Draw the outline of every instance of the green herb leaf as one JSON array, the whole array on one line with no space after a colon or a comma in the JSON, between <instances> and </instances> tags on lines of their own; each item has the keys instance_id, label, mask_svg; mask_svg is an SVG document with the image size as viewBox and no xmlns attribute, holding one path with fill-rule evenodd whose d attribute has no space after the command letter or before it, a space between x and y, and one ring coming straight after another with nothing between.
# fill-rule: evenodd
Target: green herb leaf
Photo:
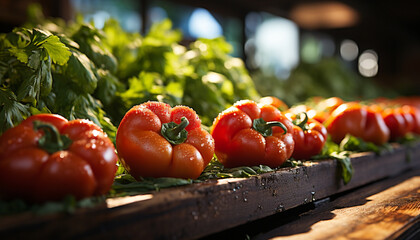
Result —
<instances>
[{"instance_id":1,"label":"green herb leaf","mask_svg":"<svg viewBox=\"0 0 420 240\"><path fill-rule=\"evenodd\" d=\"M352 166L350 156L349 158L350 153L345 151L343 152L335 152L330 155L332 158L336 159L340 168L341 176L344 184L348 184L350 181L353 175L353 168Z\"/></svg>"},{"instance_id":2,"label":"green herb leaf","mask_svg":"<svg viewBox=\"0 0 420 240\"><path fill-rule=\"evenodd\" d=\"M66 64L69 59L71 55L69 48L64 45L57 36L51 35L43 42L42 47L47 51L53 62L59 65L63 65Z\"/></svg>"},{"instance_id":3,"label":"green herb leaf","mask_svg":"<svg viewBox=\"0 0 420 240\"><path fill-rule=\"evenodd\" d=\"M376 153L379 154L380 150L378 146L373 143L364 141L363 139L355 137L349 134L347 134L340 144L340 149L343 151L363 152L367 152L371 151Z\"/></svg>"},{"instance_id":4,"label":"green herb leaf","mask_svg":"<svg viewBox=\"0 0 420 240\"><path fill-rule=\"evenodd\" d=\"M303 163L299 160L295 160L289 159L285 161L281 167L283 168L286 167L292 167L303 166Z\"/></svg>"},{"instance_id":5,"label":"green herb leaf","mask_svg":"<svg viewBox=\"0 0 420 240\"><path fill-rule=\"evenodd\" d=\"M249 167L247 166L232 168L226 168L214 157L212 160L200 176L199 179L202 180L218 178L248 178L252 176L257 176L255 175L271 172L275 170L265 165L253 166Z\"/></svg>"},{"instance_id":6,"label":"green herb leaf","mask_svg":"<svg viewBox=\"0 0 420 240\"><path fill-rule=\"evenodd\" d=\"M37 70L39 68L40 64L43 61L39 61L41 60L41 50L39 49L35 50L33 50L31 55L29 57L29 61L27 61L27 65L34 70Z\"/></svg>"},{"instance_id":7,"label":"green herb leaf","mask_svg":"<svg viewBox=\"0 0 420 240\"><path fill-rule=\"evenodd\" d=\"M29 116L28 106L22 104L17 101L17 98L12 91L6 89L0 88L0 102L2 103L0 106L0 133L4 132L7 129L14 126L16 124L22 122L23 118Z\"/></svg>"},{"instance_id":8,"label":"green herb leaf","mask_svg":"<svg viewBox=\"0 0 420 240\"><path fill-rule=\"evenodd\" d=\"M124 174L117 177L116 178L112 187L111 197L115 197L119 196L140 194L145 193L152 191L158 191L165 188L187 185L191 184L196 181L190 179L172 178L167 177L157 178L145 178L140 181L136 181L132 176L127 174Z\"/></svg>"},{"instance_id":9,"label":"green herb leaf","mask_svg":"<svg viewBox=\"0 0 420 240\"><path fill-rule=\"evenodd\" d=\"M22 49L12 46L14 47L9 48L8 50L12 56L14 56L21 62L26 64L28 61L29 57L25 50L26 49Z\"/></svg>"},{"instance_id":10,"label":"green herb leaf","mask_svg":"<svg viewBox=\"0 0 420 240\"><path fill-rule=\"evenodd\" d=\"M84 91L86 93L93 93L97 86L98 81L95 75L95 66L86 55L78 51L72 50L72 54L69 59L66 71L66 75L70 77L74 83L78 85L80 90Z\"/></svg>"}]
</instances>

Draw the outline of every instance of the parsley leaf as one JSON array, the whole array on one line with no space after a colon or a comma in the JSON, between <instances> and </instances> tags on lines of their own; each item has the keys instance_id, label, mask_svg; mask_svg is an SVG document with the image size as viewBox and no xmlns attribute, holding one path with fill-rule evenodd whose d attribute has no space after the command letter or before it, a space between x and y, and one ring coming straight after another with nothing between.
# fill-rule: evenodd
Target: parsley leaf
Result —
<instances>
[{"instance_id":1,"label":"parsley leaf","mask_svg":"<svg viewBox=\"0 0 420 240\"><path fill-rule=\"evenodd\" d=\"M66 64L71 54L68 47L65 46L60 40L57 36L52 35L48 37L42 45L43 48L47 51L53 62L59 65L63 65Z\"/></svg>"},{"instance_id":2,"label":"parsley leaf","mask_svg":"<svg viewBox=\"0 0 420 240\"><path fill-rule=\"evenodd\" d=\"M14 126L18 122L22 121L24 117L29 115L28 107L18 102L16 97L13 92L7 89L0 88L0 104L1 102L0 109L0 133L2 133L4 129L7 129Z\"/></svg>"}]
</instances>

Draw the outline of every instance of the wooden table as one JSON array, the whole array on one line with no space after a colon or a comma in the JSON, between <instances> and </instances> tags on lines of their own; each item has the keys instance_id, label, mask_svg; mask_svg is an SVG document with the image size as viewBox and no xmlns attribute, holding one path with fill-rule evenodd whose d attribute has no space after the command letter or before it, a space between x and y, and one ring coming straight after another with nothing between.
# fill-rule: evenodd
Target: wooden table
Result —
<instances>
[{"instance_id":1,"label":"wooden table","mask_svg":"<svg viewBox=\"0 0 420 240\"><path fill-rule=\"evenodd\" d=\"M420 169L416 169L391 177L339 194L334 195L294 209L259 220L219 233L208 236L204 239L245 239L249 237L255 240L272 239L312 240L337 239L420 239Z\"/></svg>"},{"instance_id":2,"label":"wooden table","mask_svg":"<svg viewBox=\"0 0 420 240\"><path fill-rule=\"evenodd\" d=\"M23 238L49 239L53 238L80 239L189 239L205 238L211 239L255 237L260 240L275 237L295 239L384 239L404 236L414 229L418 229L420 208L419 203L420 183L420 144L412 147L395 146L394 151L378 156L372 153L364 153L351 155L355 174L347 186L342 183L336 160L331 160L309 163L305 166L290 168L245 179L221 179L129 197L109 199L105 203L94 208L77 210L74 214L60 214L36 216L29 213L20 215L0 218L0 239Z\"/></svg>"}]
</instances>

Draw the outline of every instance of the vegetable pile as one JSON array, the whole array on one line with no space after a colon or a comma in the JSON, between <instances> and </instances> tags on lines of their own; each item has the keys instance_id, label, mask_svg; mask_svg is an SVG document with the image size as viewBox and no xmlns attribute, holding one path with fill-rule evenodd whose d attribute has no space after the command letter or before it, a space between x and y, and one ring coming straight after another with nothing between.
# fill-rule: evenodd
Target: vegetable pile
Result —
<instances>
[{"instance_id":1,"label":"vegetable pile","mask_svg":"<svg viewBox=\"0 0 420 240\"><path fill-rule=\"evenodd\" d=\"M420 132L420 100L416 98L376 99L365 102L348 102L338 97L327 98L315 97L289 108L284 101L274 96L260 97L242 61L228 55L232 47L222 38L197 40L187 47L181 45L181 32L172 29L169 19L154 25L146 36L125 32L114 19L108 20L102 30L80 20L67 24L58 19L52 20L44 19L39 13L32 16L30 23L9 33L0 35L0 200L18 199L38 203L67 199L69 194L77 200L94 196L121 196L208 180L212 178L247 177L278 170L283 167L295 167L307 160L337 159L344 184L349 183L353 173L349 156L352 152L373 151L379 154L390 148L388 143L415 139Z\"/></svg>"}]
</instances>

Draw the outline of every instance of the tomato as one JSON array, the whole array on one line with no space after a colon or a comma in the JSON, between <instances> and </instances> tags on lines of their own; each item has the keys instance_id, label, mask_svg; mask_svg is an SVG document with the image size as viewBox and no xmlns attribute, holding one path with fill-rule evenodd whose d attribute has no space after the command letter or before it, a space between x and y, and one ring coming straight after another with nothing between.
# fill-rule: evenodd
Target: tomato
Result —
<instances>
[{"instance_id":1,"label":"tomato","mask_svg":"<svg viewBox=\"0 0 420 240\"><path fill-rule=\"evenodd\" d=\"M273 96L268 96L261 98L259 101L259 103L266 105L271 105L275 107L281 111L284 111L288 109L289 108L287 104L278 98Z\"/></svg>"},{"instance_id":2,"label":"tomato","mask_svg":"<svg viewBox=\"0 0 420 240\"><path fill-rule=\"evenodd\" d=\"M307 160L321 152L326 142L327 138L327 130L322 124L317 121L313 119L308 119L306 112L298 115L299 118L302 114L304 115L304 119L298 122L296 118L292 119L296 125L293 128L293 137L295 144L294 150L292 156L293 158Z\"/></svg>"},{"instance_id":3,"label":"tomato","mask_svg":"<svg viewBox=\"0 0 420 240\"><path fill-rule=\"evenodd\" d=\"M261 105L249 100L244 100L238 102L218 115L213 124L211 133L215 141L215 152L218 159L225 167L252 166L263 164L272 167L277 167L283 164L293 154L294 144L292 133L293 125L278 109L271 105Z\"/></svg>"},{"instance_id":4,"label":"tomato","mask_svg":"<svg viewBox=\"0 0 420 240\"><path fill-rule=\"evenodd\" d=\"M391 140L395 140L404 136L410 131L409 126L406 125L407 122L412 122L412 120L406 121L406 119L404 115L403 116L399 110L400 109L391 108L387 108L382 112L382 116L386 124L390 130L391 132Z\"/></svg>"},{"instance_id":5,"label":"tomato","mask_svg":"<svg viewBox=\"0 0 420 240\"><path fill-rule=\"evenodd\" d=\"M0 138L0 195L6 198L22 198L26 200L39 202L63 199L66 195L72 195L79 199L95 195L99 195L107 193L112 185L117 168L116 163L118 159L113 144L102 130L92 122L80 119L69 121L59 115L51 114L40 114L29 117L17 126L6 131Z\"/></svg>"},{"instance_id":6,"label":"tomato","mask_svg":"<svg viewBox=\"0 0 420 240\"><path fill-rule=\"evenodd\" d=\"M334 110L326 121L327 130L334 142L339 143L348 134L361 138L366 141L376 143L374 144L380 145L385 143L389 140L390 132L381 115L381 114L373 109L356 102L349 102L341 105Z\"/></svg>"},{"instance_id":7,"label":"tomato","mask_svg":"<svg viewBox=\"0 0 420 240\"><path fill-rule=\"evenodd\" d=\"M172 109L168 104L157 102L149 102L135 106L126 113L118 128L116 142L118 153L124 165L131 175L139 180L143 177L166 177L189 178L193 179L197 178L212 159L214 152L214 141L210 134L201 128L201 121L195 111L185 106L176 106Z\"/></svg>"}]
</instances>

